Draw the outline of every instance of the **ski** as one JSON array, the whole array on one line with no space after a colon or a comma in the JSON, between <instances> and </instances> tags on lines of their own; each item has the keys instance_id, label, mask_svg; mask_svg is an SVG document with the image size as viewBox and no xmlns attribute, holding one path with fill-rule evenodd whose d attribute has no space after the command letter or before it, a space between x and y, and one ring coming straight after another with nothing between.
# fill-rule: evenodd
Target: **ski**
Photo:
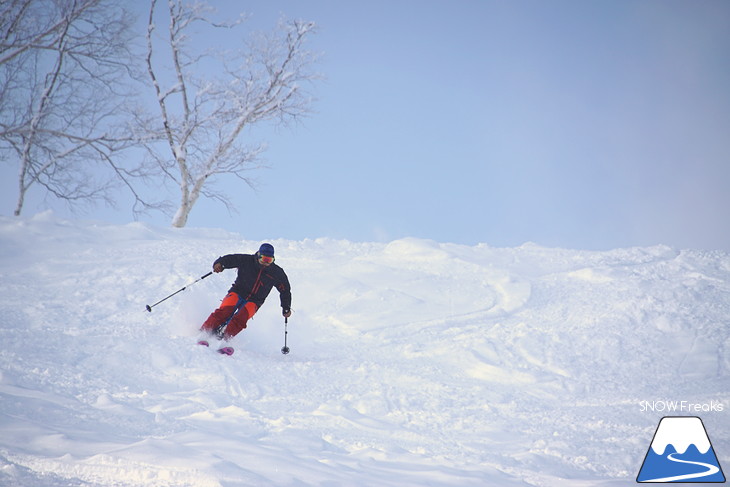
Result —
<instances>
[{"instance_id":1,"label":"ski","mask_svg":"<svg viewBox=\"0 0 730 487\"><path fill-rule=\"evenodd\" d=\"M229 355L227 356L233 355L234 351L234 348L229 346L225 346L218 349L217 350L218 354ZM208 347L210 346L209 342L205 340L201 340L196 343L203 346Z\"/></svg>"}]
</instances>

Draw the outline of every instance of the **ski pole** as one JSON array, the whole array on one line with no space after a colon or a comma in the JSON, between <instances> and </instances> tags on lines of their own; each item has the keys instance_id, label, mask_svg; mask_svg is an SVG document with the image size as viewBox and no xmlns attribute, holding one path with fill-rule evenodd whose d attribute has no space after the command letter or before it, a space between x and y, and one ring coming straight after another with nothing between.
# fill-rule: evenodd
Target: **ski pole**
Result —
<instances>
[{"instance_id":1,"label":"ski pole","mask_svg":"<svg viewBox=\"0 0 730 487\"><path fill-rule=\"evenodd\" d=\"M287 345L287 340L288 330L287 332L288 317L285 317L285 340L284 347L282 347L281 352L283 354L287 355L290 351L289 347Z\"/></svg>"},{"instance_id":2,"label":"ski pole","mask_svg":"<svg viewBox=\"0 0 730 487\"><path fill-rule=\"evenodd\" d=\"M151 313L152 309L152 308L173 296L183 291L188 287L209 276L212 274L212 271L202 276L193 282L175 292L164 298L152 305L146 305L146 310Z\"/></svg>"}]
</instances>

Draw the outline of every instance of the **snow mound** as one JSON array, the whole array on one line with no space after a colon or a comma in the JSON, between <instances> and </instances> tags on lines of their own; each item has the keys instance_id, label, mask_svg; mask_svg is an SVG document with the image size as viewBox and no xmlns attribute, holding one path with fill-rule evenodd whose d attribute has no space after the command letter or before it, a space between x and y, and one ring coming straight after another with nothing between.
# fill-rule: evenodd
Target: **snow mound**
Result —
<instances>
[{"instance_id":1,"label":"snow mound","mask_svg":"<svg viewBox=\"0 0 730 487\"><path fill-rule=\"evenodd\" d=\"M220 254L255 251L260 243L222 230L157 228L138 223L119 225L61 220L46 212L30 219L0 218L0 484L12 486L123 486L378 485L618 486L633 482L659 417L670 413L644 408L645 401L680 401L701 409L672 414L701 415L722 464L730 453L730 257L726 253L678 250L662 246L595 252L544 248L530 243L514 249L458 245L408 238L384 244L321 239L298 241L274 240L278 263L287 271L293 287L293 315L288 322L290 355L282 355L283 323L275 292L234 343L236 354L226 358L194 344L197 328L223 297L234 277L233 270L211 276L146 312L145 307L201 277Z\"/></svg>"}]
</instances>

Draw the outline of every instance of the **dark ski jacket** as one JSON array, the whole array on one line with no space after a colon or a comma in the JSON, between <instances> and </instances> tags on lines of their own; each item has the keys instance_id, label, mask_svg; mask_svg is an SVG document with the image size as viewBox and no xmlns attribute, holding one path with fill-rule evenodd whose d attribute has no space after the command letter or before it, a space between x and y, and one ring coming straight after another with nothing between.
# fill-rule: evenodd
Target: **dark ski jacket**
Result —
<instances>
[{"instance_id":1,"label":"dark ski jacket","mask_svg":"<svg viewBox=\"0 0 730 487\"><path fill-rule=\"evenodd\" d=\"M267 266L260 265L255 255L247 254L229 254L218 258L213 265L220 263L224 269L238 268L238 276L229 291L237 293L241 298L254 303L259 307L264 303L272 288L276 287L280 294L281 309L288 310L291 306L291 289L288 278L283 269L274 263Z\"/></svg>"}]
</instances>

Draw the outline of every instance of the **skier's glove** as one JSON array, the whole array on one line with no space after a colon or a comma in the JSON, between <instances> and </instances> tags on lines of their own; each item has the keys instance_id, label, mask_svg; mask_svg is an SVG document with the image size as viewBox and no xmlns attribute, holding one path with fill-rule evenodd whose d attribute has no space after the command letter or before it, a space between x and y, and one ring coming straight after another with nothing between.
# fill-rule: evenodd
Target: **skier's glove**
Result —
<instances>
[{"instance_id":1,"label":"skier's glove","mask_svg":"<svg viewBox=\"0 0 730 487\"><path fill-rule=\"evenodd\" d=\"M282 311L283 316L286 318L290 317L291 315L291 310L288 308L283 308Z\"/></svg>"}]
</instances>

